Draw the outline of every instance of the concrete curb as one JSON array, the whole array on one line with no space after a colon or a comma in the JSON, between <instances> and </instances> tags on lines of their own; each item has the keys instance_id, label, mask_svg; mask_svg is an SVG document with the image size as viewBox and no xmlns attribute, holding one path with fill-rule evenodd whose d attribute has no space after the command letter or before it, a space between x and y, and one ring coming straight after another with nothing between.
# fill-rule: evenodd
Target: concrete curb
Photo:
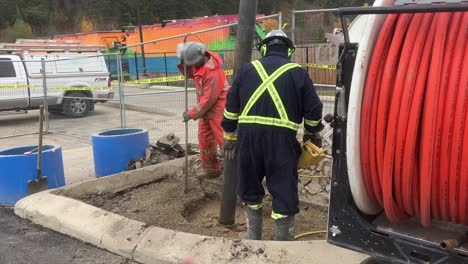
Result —
<instances>
[{"instance_id":1,"label":"concrete curb","mask_svg":"<svg viewBox=\"0 0 468 264\"><path fill-rule=\"evenodd\" d=\"M15 206L15 213L20 217L28 219L37 224L56 231L79 239L128 258L133 258L133 254L134 250L144 234L145 228L145 224L100 209L70 198L55 195L47 191L26 197L20 201Z\"/></svg>"},{"instance_id":2,"label":"concrete curb","mask_svg":"<svg viewBox=\"0 0 468 264\"><path fill-rule=\"evenodd\" d=\"M195 263L218 264L238 263L247 264L267 263L278 264L289 263L302 264L314 264L359 263L366 257L359 254L329 245L326 241L309 241L287 242L263 241L235 240L229 240L221 238L209 237L191 234L153 227L144 237L135 250L134 260L143 263L181 263L188 258L193 259Z\"/></svg>"},{"instance_id":3,"label":"concrete curb","mask_svg":"<svg viewBox=\"0 0 468 264\"><path fill-rule=\"evenodd\" d=\"M181 173L184 165L184 159L178 159L138 170L117 174L112 176L75 184L55 190L46 191L29 196L19 201L15 206L15 213L19 216L30 220L35 223L56 231L79 239L115 253L142 263L181 263L187 258L192 258L195 263L212 264L237 263L302 263L313 264L358 263L363 260L366 256L329 245L324 241L309 241L287 242L231 240L221 238L204 236L175 231L147 225L64 196L75 197L104 192L117 192Z\"/></svg>"}]
</instances>

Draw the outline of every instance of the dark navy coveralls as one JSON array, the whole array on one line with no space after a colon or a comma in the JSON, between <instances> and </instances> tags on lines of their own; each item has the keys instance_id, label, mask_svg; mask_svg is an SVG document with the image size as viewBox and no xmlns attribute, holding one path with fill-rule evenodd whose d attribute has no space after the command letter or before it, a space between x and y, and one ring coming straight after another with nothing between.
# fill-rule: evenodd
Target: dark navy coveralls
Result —
<instances>
[{"instance_id":1,"label":"dark navy coveralls","mask_svg":"<svg viewBox=\"0 0 468 264\"><path fill-rule=\"evenodd\" d=\"M299 213L298 202L298 162L301 151L301 147L296 137L297 131L304 118L304 127L309 133L320 132L324 128L321 122L322 112L322 104L306 71L297 64L292 64L285 53L271 51L264 58L242 66L228 94L222 125L225 133L232 133L238 130L239 179L238 192L240 199L249 206L261 206L265 193L262 183L262 179L266 176L267 187L273 198L273 214L286 215L292 215Z\"/></svg>"}]
</instances>

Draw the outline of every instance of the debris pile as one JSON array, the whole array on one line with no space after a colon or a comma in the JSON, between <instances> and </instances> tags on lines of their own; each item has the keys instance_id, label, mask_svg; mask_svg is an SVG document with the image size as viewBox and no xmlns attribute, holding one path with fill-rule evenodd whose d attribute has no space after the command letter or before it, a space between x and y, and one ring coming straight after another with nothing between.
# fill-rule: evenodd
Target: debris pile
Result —
<instances>
[{"instance_id":1,"label":"debris pile","mask_svg":"<svg viewBox=\"0 0 468 264\"><path fill-rule=\"evenodd\" d=\"M161 138L156 142L156 146L151 145L146 148L144 157L136 160L130 160L127 166L127 170L132 170L153 165L160 163L178 158L181 158L185 156L185 149L179 144L180 138L176 137L174 133L171 133ZM190 144L188 150L189 155L193 155L197 153L191 149Z\"/></svg>"}]
</instances>

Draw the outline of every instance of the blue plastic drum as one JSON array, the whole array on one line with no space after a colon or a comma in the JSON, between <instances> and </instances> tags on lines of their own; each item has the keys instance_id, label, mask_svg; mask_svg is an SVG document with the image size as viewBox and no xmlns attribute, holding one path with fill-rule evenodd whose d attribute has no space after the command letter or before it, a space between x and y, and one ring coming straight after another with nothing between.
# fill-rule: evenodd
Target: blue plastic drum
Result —
<instances>
[{"instance_id":1,"label":"blue plastic drum","mask_svg":"<svg viewBox=\"0 0 468 264\"><path fill-rule=\"evenodd\" d=\"M145 150L149 145L149 138L148 131L143 129L116 129L103 132L92 136L93 152L94 157L95 173L97 178L122 172L126 170L129 161L138 159L145 156Z\"/></svg>"},{"instance_id":2,"label":"blue plastic drum","mask_svg":"<svg viewBox=\"0 0 468 264\"><path fill-rule=\"evenodd\" d=\"M28 189L27 185L28 181L33 180L37 178L37 146L26 146L8 149L0 150L0 205L8 206L12 206L19 200L28 195ZM65 185L64 171L62 154L62 150L60 146L48 145L43 145L42 170L42 175L47 176L49 189L61 187ZM30 152L32 154L24 154Z\"/></svg>"}]
</instances>

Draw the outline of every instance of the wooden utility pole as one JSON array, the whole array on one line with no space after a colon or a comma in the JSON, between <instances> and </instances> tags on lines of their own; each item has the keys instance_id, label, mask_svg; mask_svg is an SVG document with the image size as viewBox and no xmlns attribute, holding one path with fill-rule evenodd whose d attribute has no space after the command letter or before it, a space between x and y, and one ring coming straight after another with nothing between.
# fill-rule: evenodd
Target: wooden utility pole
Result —
<instances>
[{"instance_id":1,"label":"wooden utility pole","mask_svg":"<svg viewBox=\"0 0 468 264\"><path fill-rule=\"evenodd\" d=\"M251 61L254 34L255 30L257 4L257 0L241 0L239 10L239 18L237 30L237 35L235 57L235 63L234 67L233 78L236 78L237 73L243 64ZM234 225L235 221L235 217L237 200L237 194L236 192L238 180L237 170L238 164L238 159L236 158L230 160L224 159L224 171L223 186L222 201L220 210L219 223L228 226Z\"/></svg>"}]
</instances>

